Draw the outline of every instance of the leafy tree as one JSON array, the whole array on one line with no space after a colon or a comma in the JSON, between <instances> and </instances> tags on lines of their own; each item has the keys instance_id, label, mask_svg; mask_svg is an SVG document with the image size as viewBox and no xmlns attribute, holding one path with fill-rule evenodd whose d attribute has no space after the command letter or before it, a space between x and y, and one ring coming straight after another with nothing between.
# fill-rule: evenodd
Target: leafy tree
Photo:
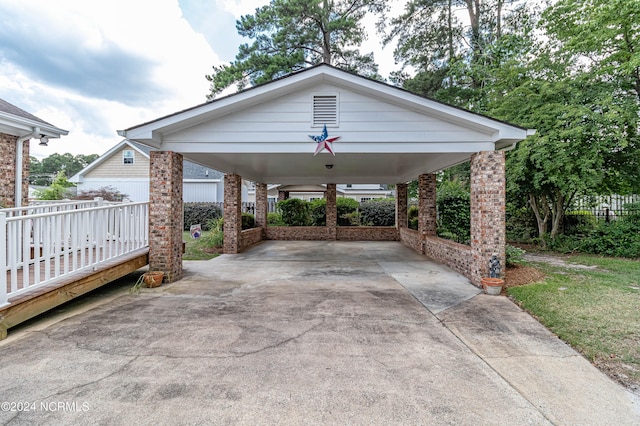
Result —
<instances>
[{"instance_id":1,"label":"leafy tree","mask_svg":"<svg viewBox=\"0 0 640 426\"><path fill-rule=\"evenodd\" d=\"M325 63L370 77L379 78L373 54L361 54L357 48L368 36L361 22L368 12L382 14L386 8L386 0L271 0L270 4L256 9L255 15L245 15L235 24L239 34L253 40L252 44L242 44L234 61L227 65L213 66L214 72L206 77L211 83L211 91L207 98L211 99L226 88L235 83L240 91L249 84L260 84L319 63Z\"/></svg>"},{"instance_id":2,"label":"leafy tree","mask_svg":"<svg viewBox=\"0 0 640 426\"><path fill-rule=\"evenodd\" d=\"M528 21L531 6L520 0L409 0L406 5L404 13L391 21L385 42L398 41L394 54L397 61L416 70L416 75L411 78L402 71L394 74L394 80L408 90L468 108L480 110L483 98L481 90L490 82L491 74L486 72L490 68L499 67L505 53L516 52L502 52L497 47L503 38L522 33L529 26Z\"/></svg>"},{"instance_id":3,"label":"leafy tree","mask_svg":"<svg viewBox=\"0 0 640 426\"><path fill-rule=\"evenodd\" d=\"M36 192L36 198L42 200L61 200L67 198L71 195L69 189L69 188L75 186L68 181L65 175L64 171L60 171L56 176L52 183L50 187Z\"/></svg>"},{"instance_id":4,"label":"leafy tree","mask_svg":"<svg viewBox=\"0 0 640 426\"><path fill-rule=\"evenodd\" d=\"M73 176L97 158L99 154L83 155L84 154L73 155L69 153L61 154L55 153L40 161L34 157L30 157L30 175L29 179L31 184L44 186L50 185L59 172L64 171L66 176Z\"/></svg>"},{"instance_id":5,"label":"leafy tree","mask_svg":"<svg viewBox=\"0 0 640 426\"><path fill-rule=\"evenodd\" d=\"M632 0L559 0L553 6L545 11L544 17L547 28L562 44L563 51L572 55L579 55L581 59L586 60L594 71L607 79L614 78L622 82L618 96L631 92L640 100L640 24L640 2Z\"/></svg>"},{"instance_id":6,"label":"leafy tree","mask_svg":"<svg viewBox=\"0 0 640 426\"><path fill-rule=\"evenodd\" d=\"M610 114L619 114L613 127L608 128L603 137L608 138L612 132L618 140L618 146L614 147L613 160L617 174L616 189L625 192L640 191L640 183L637 178L640 173L640 142L638 134L640 106L640 24L640 2L625 0L559 0L555 5L545 11L543 15L544 21L556 44L556 48L569 60L575 63L584 63L586 72L590 74L595 85L606 88L602 91L602 103L608 104Z\"/></svg>"}]
</instances>

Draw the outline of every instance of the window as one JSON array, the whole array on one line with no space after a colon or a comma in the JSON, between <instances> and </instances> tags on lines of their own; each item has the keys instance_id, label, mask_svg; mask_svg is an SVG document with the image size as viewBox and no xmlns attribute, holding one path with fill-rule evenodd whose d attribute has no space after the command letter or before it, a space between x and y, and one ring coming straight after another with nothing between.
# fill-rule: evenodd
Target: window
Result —
<instances>
[{"instance_id":1,"label":"window","mask_svg":"<svg viewBox=\"0 0 640 426\"><path fill-rule=\"evenodd\" d=\"M123 153L123 164L134 164L134 151L132 150L124 150Z\"/></svg>"},{"instance_id":2,"label":"window","mask_svg":"<svg viewBox=\"0 0 640 426\"><path fill-rule=\"evenodd\" d=\"M361 200L359 201L363 202L370 201L373 199L370 197L361 197Z\"/></svg>"},{"instance_id":3,"label":"window","mask_svg":"<svg viewBox=\"0 0 640 426\"><path fill-rule=\"evenodd\" d=\"M313 103L312 126L319 127L326 125L336 127L338 126L338 94L313 94Z\"/></svg>"}]
</instances>

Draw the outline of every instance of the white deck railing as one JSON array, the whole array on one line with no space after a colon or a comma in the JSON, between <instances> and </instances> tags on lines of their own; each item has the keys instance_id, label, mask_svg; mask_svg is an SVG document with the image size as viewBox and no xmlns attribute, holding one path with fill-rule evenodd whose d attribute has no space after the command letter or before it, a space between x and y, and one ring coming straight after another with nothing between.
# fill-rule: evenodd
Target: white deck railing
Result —
<instances>
[{"instance_id":1,"label":"white deck railing","mask_svg":"<svg viewBox=\"0 0 640 426\"><path fill-rule=\"evenodd\" d=\"M8 299L77 271L97 269L100 264L148 246L148 234L149 212L147 201L99 207L81 208L76 207L65 210L34 214L19 213L12 217L6 208L0 211L0 242L4 240L6 244L0 243L0 267L5 266L0 272L0 307L8 304Z\"/></svg>"}]
</instances>

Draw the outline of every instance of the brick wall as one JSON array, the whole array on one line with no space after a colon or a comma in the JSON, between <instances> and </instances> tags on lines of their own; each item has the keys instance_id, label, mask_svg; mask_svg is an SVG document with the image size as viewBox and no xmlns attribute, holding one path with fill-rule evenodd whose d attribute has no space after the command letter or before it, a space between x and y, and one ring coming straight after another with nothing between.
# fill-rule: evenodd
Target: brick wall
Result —
<instances>
[{"instance_id":1,"label":"brick wall","mask_svg":"<svg viewBox=\"0 0 640 426\"><path fill-rule=\"evenodd\" d=\"M154 271L163 271L165 275L165 282L172 282L178 280L182 277L182 244L183 222L183 156L173 152L153 151L149 154L151 158L150 169L150 206L149 229L149 270Z\"/></svg>"},{"instance_id":2,"label":"brick wall","mask_svg":"<svg viewBox=\"0 0 640 426\"><path fill-rule=\"evenodd\" d=\"M244 230L241 231L241 237L239 251L241 251L258 243L263 240L263 229L260 227Z\"/></svg>"},{"instance_id":3,"label":"brick wall","mask_svg":"<svg viewBox=\"0 0 640 426\"><path fill-rule=\"evenodd\" d=\"M479 152L471 157L471 253L472 259L470 267L470 280L479 287L481 278L488 276L488 268L489 260L493 254L498 255L504 272L505 257L505 157L502 151Z\"/></svg>"},{"instance_id":4,"label":"brick wall","mask_svg":"<svg viewBox=\"0 0 640 426\"><path fill-rule=\"evenodd\" d=\"M448 240L437 237L430 236L425 238L425 255L449 267L464 276L470 279L471 247Z\"/></svg>"},{"instance_id":5,"label":"brick wall","mask_svg":"<svg viewBox=\"0 0 640 426\"><path fill-rule=\"evenodd\" d=\"M328 235L327 227L300 226L302 227L292 226L268 226L266 230L266 238L270 240L300 240L304 241L323 240L329 240Z\"/></svg>"},{"instance_id":6,"label":"brick wall","mask_svg":"<svg viewBox=\"0 0 640 426\"><path fill-rule=\"evenodd\" d=\"M15 194L16 176L15 169L17 152L16 151L18 137L0 133L0 157L2 160L0 163L0 208L5 207L15 207ZM22 205L28 205L29 153L29 140L23 141L22 185Z\"/></svg>"},{"instance_id":7,"label":"brick wall","mask_svg":"<svg viewBox=\"0 0 640 426\"><path fill-rule=\"evenodd\" d=\"M399 228L399 236L401 243L410 248L421 254L424 254L424 250L420 235L417 231L410 228Z\"/></svg>"},{"instance_id":8,"label":"brick wall","mask_svg":"<svg viewBox=\"0 0 640 426\"><path fill-rule=\"evenodd\" d=\"M337 240L348 241L399 241L399 233L397 228L393 227L376 227L368 226L354 227L351 226L347 227L337 227Z\"/></svg>"}]
</instances>

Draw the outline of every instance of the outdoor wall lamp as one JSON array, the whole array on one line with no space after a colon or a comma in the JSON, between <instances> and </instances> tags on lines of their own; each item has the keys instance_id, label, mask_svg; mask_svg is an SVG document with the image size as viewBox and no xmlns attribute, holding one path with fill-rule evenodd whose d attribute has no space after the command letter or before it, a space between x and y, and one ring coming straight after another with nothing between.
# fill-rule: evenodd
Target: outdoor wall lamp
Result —
<instances>
[{"instance_id":1,"label":"outdoor wall lamp","mask_svg":"<svg viewBox=\"0 0 640 426\"><path fill-rule=\"evenodd\" d=\"M49 138L45 135L41 134L40 137L40 141L39 145L42 146L47 146L49 141Z\"/></svg>"},{"instance_id":2,"label":"outdoor wall lamp","mask_svg":"<svg viewBox=\"0 0 640 426\"><path fill-rule=\"evenodd\" d=\"M331 170L334 166L333 164L326 164L325 167L327 170Z\"/></svg>"}]
</instances>

